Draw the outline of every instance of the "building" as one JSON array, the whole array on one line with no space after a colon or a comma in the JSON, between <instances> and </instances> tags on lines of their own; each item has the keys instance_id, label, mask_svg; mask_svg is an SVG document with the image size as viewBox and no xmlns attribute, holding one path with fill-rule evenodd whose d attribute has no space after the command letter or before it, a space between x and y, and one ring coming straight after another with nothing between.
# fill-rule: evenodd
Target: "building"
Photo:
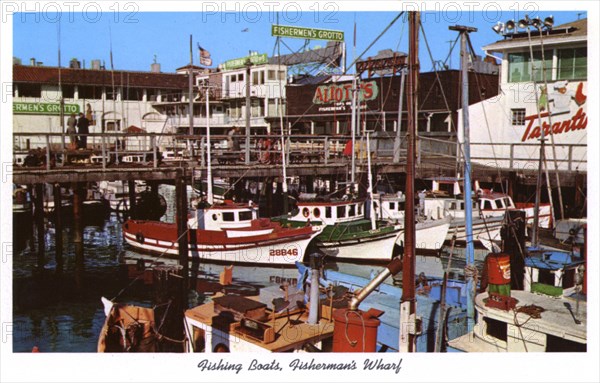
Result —
<instances>
[{"instance_id":1,"label":"building","mask_svg":"<svg viewBox=\"0 0 600 383\"><path fill-rule=\"evenodd\" d=\"M470 124L471 156L474 161L520 172L525 169L537 169L540 152L540 140L543 130L547 145L545 153L549 170L586 172L587 168L587 40L587 18L540 31L531 26L530 38L525 31L505 35L503 39L483 47L488 55L500 55L502 60L500 82L501 92L496 96L469 107ZM530 45L533 51L533 61L530 52Z\"/></svg>"}]
</instances>

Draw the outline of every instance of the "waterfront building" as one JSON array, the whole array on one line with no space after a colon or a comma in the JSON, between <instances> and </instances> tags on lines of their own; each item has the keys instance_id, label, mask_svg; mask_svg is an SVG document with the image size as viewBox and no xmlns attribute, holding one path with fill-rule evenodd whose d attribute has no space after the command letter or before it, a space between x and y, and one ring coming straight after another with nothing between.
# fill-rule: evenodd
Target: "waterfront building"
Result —
<instances>
[{"instance_id":1,"label":"waterfront building","mask_svg":"<svg viewBox=\"0 0 600 383\"><path fill-rule=\"evenodd\" d=\"M530 37L523 28L519 32L506 34L503 39L483 47L488 55L499 55L502 59L500 81L501 91L496 96L475 104L469 108L471 132L471 155L473 161L519 171L538 168L538 160L540 151L541 125L545 131L547 167L552 171L556 167L561 171L586 173L587 169L587 67L587 19L582 19L547 29L530 27ZM533 67L531 61L530 46L533 52Z\"/></svg>"}]
</instances>

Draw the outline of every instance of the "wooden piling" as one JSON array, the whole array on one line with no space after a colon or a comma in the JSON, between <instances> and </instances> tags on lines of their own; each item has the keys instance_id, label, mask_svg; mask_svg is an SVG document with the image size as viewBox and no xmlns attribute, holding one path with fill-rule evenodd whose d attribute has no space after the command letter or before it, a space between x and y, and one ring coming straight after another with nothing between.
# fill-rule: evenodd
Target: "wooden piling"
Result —
<instances>
[{"instance_id":1,"label":"wooden piling","mask_svg":"<svg viewBox=\"0 0 600 383\"><path fill-rule=\"evenodd\" d=\"M176 181L176 219L178 238L178 245L179 263L182 267L182 275L184 279L184 286L188 286L188 278L189 268L188 264L189 260L188 256L189 252L188 227L187 223L188 217L188 210L186 186L186 181L182 171L178 171Z\"/></svg>"},{"instance_id":2,"label":"wooden piling","mask_svg":"<svg viewBox=\"0 0 600 383\"><path fill-rule=\"evenodd\" d=\"M160 330L160 334L164 337L159 346L159 351L164 352L184 352L184 345L183 341L184 337L183 312L187 307L187 289L185 289L184 274L183 267L179 265L173 266L161 265L153 266L154 295L155 317L156 325Z\"/></svg>"},{"instance_id":3,"label":"wooden piling","mask_svg":"<svg viewBox=\"0 0 600 383\"><path fill-rule=\"evenodd\" d=\"M82 183L73 183L73 218L74 222L73 229L74 227L73 243L83 243L83 202L85 198L85 191L83 187Z\"/></svg>"},{"instance_id":4,"label":"wooden piling","mask_svg":"<svg viewBox=\"0 0 600 383\"><path fill-rule=\"evenodd\" d=\"M56 271L57 273L61 273L63 268L63 242L62 207L62 202L61 185L56 182L53 186L53 191L55 211L54 210L55 216L54 220L55 230L55 249Z\"/></svg>"},{"instance_id":5,"label":"wooden piling","mask_svg":"<svg viewBox=\"0 0 600 383\"><path fill-rule=\"evenodd\" d=\"M38 260L37 265L39 269L43 268L45 264L45 239L44 216L43 197L44 189L44 185L40 183L36 183L34 187L35 194L34 192L35 223L37 235L37 244L38 242L37 252Z\"/></svg>"},{"instance_id":6,"label":"wooden piling","mask_svg":"<svg viewBox=\"0 0 600 383\"><path fill-rule=\"evenodd\" d=\"M128 180L128 185L129 207L129 217L135 219L136 201L136 199L135 180Z\"/></svg>"}]
</instances>

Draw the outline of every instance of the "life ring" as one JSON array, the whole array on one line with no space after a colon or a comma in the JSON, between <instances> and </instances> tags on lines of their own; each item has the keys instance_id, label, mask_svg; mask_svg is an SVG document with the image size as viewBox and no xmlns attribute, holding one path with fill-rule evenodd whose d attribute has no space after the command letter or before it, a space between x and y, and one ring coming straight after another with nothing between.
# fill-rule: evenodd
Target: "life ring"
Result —
<instances>
[{"instance_id":1,"label":"life ring","mask_svg":"<svg viewBox=\"0 0 600 383\"><path fill-rule=\"evenodd\" d=\"M309 209L306 207L304 208L303 208L302 212L304 217L307 218L309 217L310 213Z\"/></svg>"},{"instance_id":2,"label":"life ring","mask_svg":"<svg viewBox=\"0 0 600 383\"><path fill-rule=\"evenodd\" d=\"M136 238L137 242L141 243L142 245L145 241L145 239L142 233L140 232L139 231L136 235Z\"/></svg>"}]
</instances>

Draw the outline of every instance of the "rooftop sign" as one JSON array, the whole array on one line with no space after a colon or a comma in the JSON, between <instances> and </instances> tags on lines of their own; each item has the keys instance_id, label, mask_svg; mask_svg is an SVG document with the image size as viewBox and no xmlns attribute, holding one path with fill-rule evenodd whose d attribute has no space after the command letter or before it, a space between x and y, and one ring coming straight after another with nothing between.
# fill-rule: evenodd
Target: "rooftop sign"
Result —
<instances>
[{"instance_id":1,"label":"rooftop sign","mask_svg":"<svg viewBox=\"0 0 600 383\"><path fill-rule=\"evenodd\" d=\"M260 65L267 64L268 60L267 54L265 53L263 54L257 54L234 59L226 61L222 64L223 69L226 70L241 68L245 66L248 58L253 65Z\"/></svg>"},{"instance_id":2,"label":"rooftop sign","mask_svg":"<svg viewBox=\"0 0 600 383\"><path fill-rule=\"evenodd\" d=\"M310 39L319 40L344 41L344 32L342 31L309 28L290 26L276 25L272 25L272 36L276 36L293 38Z\"/></svg>"}]
</instances>

